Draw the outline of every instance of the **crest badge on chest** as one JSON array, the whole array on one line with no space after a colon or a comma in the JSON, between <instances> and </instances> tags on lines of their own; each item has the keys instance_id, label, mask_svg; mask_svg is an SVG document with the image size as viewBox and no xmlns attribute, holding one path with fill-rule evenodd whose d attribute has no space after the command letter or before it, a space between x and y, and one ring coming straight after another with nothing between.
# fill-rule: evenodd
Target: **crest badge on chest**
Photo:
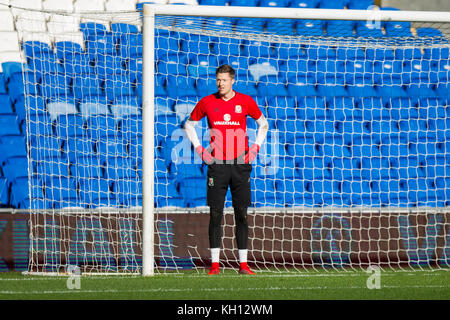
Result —
<instances>
[{"instance_id":1,"label":"crest badge on chest","mask_svg":"<svg viewBox=\"0 0 450 320\"><path fill-rule=\"evenodd\" d=\"M236 105L235 108L235 113L242 113L242 109L241 105Z\"/></svg>"}]
</instances>

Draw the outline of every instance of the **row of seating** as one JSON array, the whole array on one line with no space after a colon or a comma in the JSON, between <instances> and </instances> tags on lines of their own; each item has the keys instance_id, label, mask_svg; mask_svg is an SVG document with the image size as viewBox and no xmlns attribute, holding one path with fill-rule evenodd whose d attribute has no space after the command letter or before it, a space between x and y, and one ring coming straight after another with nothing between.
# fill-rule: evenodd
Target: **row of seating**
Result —
<instances>
[{"instance_id":1,"label":"row of seating","mask_svg":"<svg viewBox=\"0 0 450 320\"><path fill-rule=\"evenodd\" d=\"M441 206L448 205L449 190L448 186L450 179L442 177L437 179L386 180L338 181L334 180L296 181L286 181L270 179L252 179L252 196L255 207L268 206L282 207L295 205L300 206L351 206L370 205L375 207L382 206L411 206L418 205ZM90 208L103 207L138 206L142 205L142 195L140 182L133 180L116 180L110 184L108 180L88 179L75 179L68 177L56 177L45 184L35 180L31 194L31 199L35 199L34 208L49 209L53 208L74 207ZM174 206L187 207L206 206L206 187L205 179L197 178L180 181L163 179L155 182L155 207ZM13 187L14 191L12 202L20 208L27 208L29 201L28 190L21 192L18 184ZM17 180L27 183L29 178L25 177ZM230 198L228 194L227 201L230 206Z\"/></svg>"}]
</instances>

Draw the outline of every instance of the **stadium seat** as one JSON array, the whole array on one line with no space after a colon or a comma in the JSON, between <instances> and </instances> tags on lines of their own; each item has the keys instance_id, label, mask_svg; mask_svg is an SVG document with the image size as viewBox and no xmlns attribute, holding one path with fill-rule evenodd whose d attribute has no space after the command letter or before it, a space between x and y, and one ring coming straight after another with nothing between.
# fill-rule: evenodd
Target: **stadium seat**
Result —
<instances>
[{"instance_id":1,"label":"stadium seat","mask_svg":"<svg viewBox=\"0 0 450 320\"><path fill-rule=\"evenodd\" d=\"M61 116L73 115L78 113L76 106L75 101L72 97L67 97L61 96L63 97L54 97L48 101L47 106L47 111L51 122ZM46 120L45 118L42 120Z\"/></svg>"},{"instance_id":2,"label":"stadium seat","mask_svg":"<svg viewBox=\"0 0 450 320\"><path fill-rule=\"evenodd\" d=\"M54 74L44 73L41 80L40 87L40 92L42 96L49 98L55 98L60 96L62 97L71 96L71 90L69 84L69 78L62 74Z\"/></svg>"},{"instance_id":3,"label":"stadium seat","mask_svg":"<svg viewBox=\"0 0 450 320\"><path fill-rule=\"evenodd\" d=\"M138 116L141 112L141 107L137 97L135 96L120 96L115 99L111 104L111 112L114 116L117 119L126 117L130 115L134 116Z\"/></svg>"},{"instance_id":4,"label":"stadium seat","mask_svg":"<svg viewBox=\"0 0 450 320\"><path fill-rule=\"evenodd\" d=\"M81 203L82 203L88 208L111 207L117 206L116 200L114 194L115 193L110 192L109 186L107 180L95 179L80 179L79 186L80 184L80 189L79 194Z\"/></svg>"},{"instance_id":5,"label":"stadium seat","mask_svg":"<svg viewBox=\"0 0 450 320\"><path fill-rule=\"evenodd\" d=\"M204 96L217 92L217 89L216 80L212 78L206 78L208 79L203 78L199 78L196 82L197 93L201 96Z\"/></svg>"},{"instance_id":6,"label":"stadium seat","mask_svg":"<svg viewBox=\"0 0 450 320\"><path fill-rule=\"evenodd\" d=\"M328 9L344 9L345 6L347 2L347 0L319 0L319 8Z\"/></svg>"},{"instance_id":7,"label":"stadium seat","mask_svg":"<svg viewBox=\"0 0 450 320\"><path fill-rule=\"evenodd\" d=\"M258 6L258 0L229 0L229 5L234 6L251 6L253 7Z\"/></svg>"},{"instance_id":8,"label":"stadium seat","mask_svg":"<svg viewBox=\"0 0 450 320\"><path fill-rule=\"evenodd\" d=\"M195 55L190 56L189 66L188 64L187 68L187 72L190 77L200 77L211 76L215 77L215 72L217 67L219 66L217 58L213 56L200 54L200 55L195 54Z\"/></svg>"},{"instance_id":9,"label":"stadium seat","mask_svg":"<svg viewBox=\"0 0 450 320\"><path fill-rule=\"evenodd\" d=\"M241 49L241 40L239 39L224 37L217 37L210 42L211 50L213 53L219 57L225 56L226 57L233 56L237 57L241 55L242 54Z\"/></svg>"},{"instance_id":10,"label":"stadium seat","mask_svg":"<svg viewBox=\"0 0 450 320\"><path fill-rule=\"evenodd\" d=\"M67 56L63 63L65 73L69 76L81 75L86 74L93 74L96 72L92 66L88 55L83 53L74 53L73 55Z\"/></svg>"},{"instance_id":11,"label":"stadium seat","mask_svg":"<svg viewBox=\"0 0 450 320\"><path fill-rule=\"evenodd\" d=\"M125 73L124 65L124 61L121 56L113 55L96 55L94 61L95 65L95 69L99 78L103 79L124 73Z\"/></svg>"},{"instance_id":12,"label":"stadium seat","mask_svg":"<svg viewBox=\"0 0 450 320\"><path fill-rule=\"evenodd\" d=\"M143 42L142 33L136 34L133 33L131 34L122 35L118 41L118 52L122 57L127 58L142 58L143 46Z\"/></svg>"},{"instance_id":13,"label":"stadium seat","mask_svg":"<svg viewBox=\"0 0 450 320\"><path fill-rule=\"evenodd\" d=\"M431 37L442 37L442 33L439 29L435 28L427 27L421 27L416 29L417 35L417 36L422 38Z\"/></svg>"},{"instance_id":14,"label":"stadium seat","mask_svg":"<svg viewBox=\"0 0 450 320\"><path fill-rule=\"evenodd\" d=\"M50 44L48 43L37 40L33 41L34 40L30 40L25 42L22 44L22 50L24 51L27 61L38 59L42 56L47 55L52 55L53 51Z\"/></svg>"},{"instance_id":15,"label":"stadium seat","mask_svg":"<svg viewBox=\"0 0 450 320\"><path fill-rule=\"evenodd\" d=\"M374 0L349 0L347 3L347 7L348 9L359 10L367 10L369 7L374 5Z\"/></svg>"},{"instance_id":16,"label":"stadium seat","mask_svg":"<svg viewBox=\"0 0 450 320\"><path fill-rule=\"evenodd\" d=\"M123 140L119 138L115 138L117 139L103 141L101 140L97 142L95 147L96 149L96 153L101 160L107 160L112 157L117 158L128 158L127 145L126 147L127 140Z\"/></svg>"},{"instance_id":17,"label":"stadium seat","mask_svg":"<svg viewBox=\"0 0 450 320\"><path fill-rule=\"evenodd\" d=\"M11 183L11 190L10 203L13 208L25 209L46 209L48 204L44 200L43 187L41 179L36 176L31 177L34 181L32 184L31 195L29 189L29 181L28 177L19 177ZM32 207L30 208L30 199L32 203Z\"/></svg>"},{"instance_id":18,"label":"stadium seat","mask_svg":"<svg viewBox=\"0 0 450 320\"><path fill-rule=\"evenodd\" d=\"M174 99L178 99L179 97L186 96L197 96L197 93L195 85L196 78L192 77L186 77L169 75L167 83L167 90L168 96Z\"/></svg>"},{"instance_id":19,"label":"stadium seat","mask_svg":"<svg viewBox=\"0 0 450 320\"><path fill-rule=\"evenodd\" d=\"M229 1L230 0L199 0L199 4L202 5L222 6L228 5Z\"/></svg>"},{"instance_id":20,"label":"stadium seat","mask_svg":"<svg viewBox=\"0 0 450 320\"><path fill-rule=\"evenodd\" d=\"M377 27L376 23L374 24L371 22L369 22L365 24L357 24L355 30L356 32L356 36L363 37L376 38L383 37L384 35L382 30L381 27Z\"/></svg>"},{"instance_id":21,"label":"stadium seat","mask_svg":"<svg viewBox=\"0 0 450 320\"><path fill-rule=\"evenodd\" d=\"M125 74L117 74L110 78L106 78L103 87L105 93L108 100L113 100L119 97L124 96L129 96L134 95L134 90L132 85L133 81L129 75Z\"/></svg>"},{"instance_id":22,"label":"stadium seat","mask_svg":"<svg viewBox=\"0 0 450 320\"><path fill-rule=\"evenodd\" d=\"M28 177L28 161L27 157L19 156L21 157L16 157L8 158L2 166L3 176L9 180L7 181L13 181L18 178L21 177Z\"/></svg>"},{"instance_id":23,"label":"stadium seat","mask_svg":"<svg viewBox=\"0 0 450 320\"><path fill-rule=\"evenodd\" d=\"M79 107L80 113L84 118L95 116L102 116L104 117L109 114L108 107L108 99L103 95L91 95L82 97Z\"/></svg>"},{"instance_id":24,"label":"stadium seat","mask_svg":"<svg viewBox=\"0 0 450 320\"><path fill-rule=\"evenodd\" d=\"M63 138L71 137L76 138L84 137L86 135L85 128L85 119L81 115L77 114L62 114L56 117L54 124L54 131L57 136Z\"/></svg>"},{"instance_id":25,"label":"stadium seat","mask_svg":"<svg viewBox=\"0 0 450 320\"><path fill-rule=\"evenodd\" d=\"M120 157L113 157L108 158L106 162L105 177L107 180L112 182L120 180L135 180L138 178L137 173L133 165L133 159L131 159Z\"/></svg>"},{"instance_id":26,"label":"stadium seat","mask_svg":"<svg viewBox=\"0 0 450 320\"><path fill-rule=\"evenodd\" d=\"M236 21L236 30L239 31L252 30L257 32L261 32L264 31L264 27L266 23L266 19L256 18L238 18Z\"/></svg>"},{"instance_id":27,"label":"stadium seat","mask_svg":"<svg viewBox=\"0 0 450 320\"><path fill-rule=\"evenodd\" d=\"M327 21L326 26L326 34L327 36L338 37L354 37L355 22L347 20L336 20L334 21Z\"/></svg>"},{"instance_id":28,"label":"stadium seat","mask_svg":"<svg viewBox=\"0 0 450 320\"><path fill-rule=\"evenodd\" d=\"M122 119L119 124L120 129L124 139L128 140L132 138L134 139L136 136L142 133L142 117L140 116L129 115L126 117L122 118Z\"/></svg>"},{"instance_id":29,"label":"stadium seat","mask_svg":"<svg viewBox=\"0 0 450 320\"><path fill-rule=\"evenodd\" d=\"M18 119L17 115L13 114L1 114L0 117L0 136L16 135L20 135L21 133L18 121Z\"/></svg>"},{"instance_id":30,"label":"stadium seat","mask_svg":"<svg viewBox=\"0 0 450 320\"><path fill-rule=\"evenodd\" d=\"M134 207L138 207L142 206L142 184L138 181L116 180L113 185L113 191L118 202L119 203L124 206Z\"/></svg>"},{"instance_id":31,"label":"stadium seat","mask_svg":"<svg viewBox=\"0 0 450 320\"><path fill-rule=\"evenodd\" d=\"M319 0L292 0L289 4L290 7L295 8L317 8L318 4L319 4Z\"/></svg>"},{"instance_id":32,"label":"stadium seat","mask_svg":"<svg viewBox=\"0 0 450 320\"><path fill-rule=\"evenodd\" d=\"M384 23L384 27L386 32L386 36L393 37L412 37L413 35L411 31L411 23L409 22L393 22L389 21Z\"/></svg>"}]
</instances>

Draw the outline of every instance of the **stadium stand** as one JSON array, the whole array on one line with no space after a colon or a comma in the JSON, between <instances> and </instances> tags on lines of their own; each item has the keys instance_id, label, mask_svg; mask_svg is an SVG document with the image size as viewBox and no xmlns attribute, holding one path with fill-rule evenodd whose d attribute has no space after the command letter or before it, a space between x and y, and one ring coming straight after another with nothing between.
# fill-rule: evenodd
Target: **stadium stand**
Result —
<instances>
[{"instance_id":1,"label":"stadium stand","mask_svg":"<svg viewBox=\"0 0 450 320\"><path fill-rule=\"evenodd\" d=\"M445 185L448 166L438 166L442 152L448 145L438 133L450 139L447 106L450 91L447 82L449 66L447 50L387 50L335 49L328 47L311 47L307 49L293 45L263 45L231 39L213 39L209 36L187 35L180 32L170 37L158 37L157 68L163 74L175 73L183 77L156 77L156 97L171 97L178 103L158 107L160 121L156 127L156 145L160 147L192 108L198 98L215 89L215 83L200 76L213 74L220 63L229 63L249 72L238 72L235 88L260 100L271 125L283 132L280 138L285 145L279 160L279 169L274 180L252 179L254 190L262 190L265 205L323 205L330 202L351 205L386 203L400 206L406 203L427 204L431 201L444 205L445 194L437 193L432 197L415 192L423 185L432 191ZM137 136L120 130L131 125L141 132L142 32L137 26L121 23L103 24L66 17L66 30L58 30L58 20L42 20L44 24L29 26L26 19L14 20L9 8L0 5L0 151L0 205L21 208L29 207L27 152L38 152L26 145L24 86L28 86L29 102L42 111L29 117L30 128L43 134L38 144L48 147L48 157L67 158L67 166L55 168L42 164L29 170L35 174L31 179L39 179L39 172L58 172L59 176L38 183L42 191L67 190L54 196L54 203L38 203L37 207L78 207L90 202L100 206L142 204L142 198L115 197L115 191L128 189L139 195L141 185L122 182L121 178L141 176L142 163L127 164L127 155L135 155L142 150L128 148L128 142ZM362 23L312 20L289 21L281 31L275 21L240 19L213 21L216 25L231 30L235 26L286 34L344 37L421 36L443 36L437 28L417 28L413 33L409 22L384 22L383 31ZM157 187L170 197L155 197L157 206L177 206L194 207L205 203L204 172L196 165L173 164L170 152L157 150L164 159L156 162ZM51 10L84 11L122 11L140 9L143 2L164 3L168 1L104 0L6 0L1 2L12 6ZM189 0L184 1L170 0L170 4L365 9L374 4L372 0ZM19 40L18 27L48 30L61 37ZM382 142L391 141L406 131L411 142L392 149ZM391 177L410 176L417 182L387 186ZM102 193L83 192L85 185L94 181L88 177L103 177L90 190L106 190ZM397 192L379 197L384 188L408 191L406 199ZM297 178L292 186L276 183L276 179ZM420 84L428 77L435 77L436 88ZM421 150L428 141L434 141L435 153ZM88 157L75 159L73 150L85 150ZM63 38L66 31L78 33L77 40ZM368 161L339 161L360 158L367 154L373 155ZM249 59L255 51L261 59L257 63ZM434 164L433 170L422 167L423 161ZM407 87L399 69L408 74ZM371 71L384 77L366 77ZM379 137L377 144L363 140ZM83 179L76 181L71 177L74 172ZM360 190L352 194L342 193L343 190ZM429 155L426 160L419 157L421 153ZM289 70L301 71L293 75ZM96 117L108 114L112 117Z\"/></svg>"}]
</instances>

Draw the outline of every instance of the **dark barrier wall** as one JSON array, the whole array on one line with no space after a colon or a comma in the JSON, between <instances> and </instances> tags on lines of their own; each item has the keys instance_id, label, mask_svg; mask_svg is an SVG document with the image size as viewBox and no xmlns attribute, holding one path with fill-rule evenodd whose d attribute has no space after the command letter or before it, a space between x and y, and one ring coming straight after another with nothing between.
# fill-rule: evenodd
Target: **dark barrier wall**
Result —
<instances>
[{"instance_id":1,"label":"dark barrier wall","mask_svg":"<svg viewBox=\"0 0 450 320\"><path fill-rule=\"evenodd\" d=\"M418 212L402 213L364 212L325 213L320 211L305 213L249 214L250 235L249 248L249 262L258 261L259 267L325 267L366 266L370 264L397 266L417 265L450 266L450 213L430 213ZM130 258L139 265L141 260L140 231L140 222L136 227L137 215L131 215L88 214L64 216L40 214L33 223L42 226L32 230L40 238L45 233L54 235L56 241L39 240L38 246L55 249L56 254L51 254L51 260L63 265L76 263L75 251L85 257L94 256L96 252L109 253L118 266ZM157 262L160 267L172 267L189 268L209 265L208 231L209 214L177 214L159 214L155 225L157 248ZM29 247L29 234L28 213L0 213L0 271L23 271L28 269ZM237 250L234 238L234 216L225 213L224 222L222 261L228 261L230 267L237 263ZM81 246L75 242L91 237L90 246ZM41 253L34 258L42 262L45 257ZM100 242L95 239L107 240Z\"/></svg>"}]
</instances>

